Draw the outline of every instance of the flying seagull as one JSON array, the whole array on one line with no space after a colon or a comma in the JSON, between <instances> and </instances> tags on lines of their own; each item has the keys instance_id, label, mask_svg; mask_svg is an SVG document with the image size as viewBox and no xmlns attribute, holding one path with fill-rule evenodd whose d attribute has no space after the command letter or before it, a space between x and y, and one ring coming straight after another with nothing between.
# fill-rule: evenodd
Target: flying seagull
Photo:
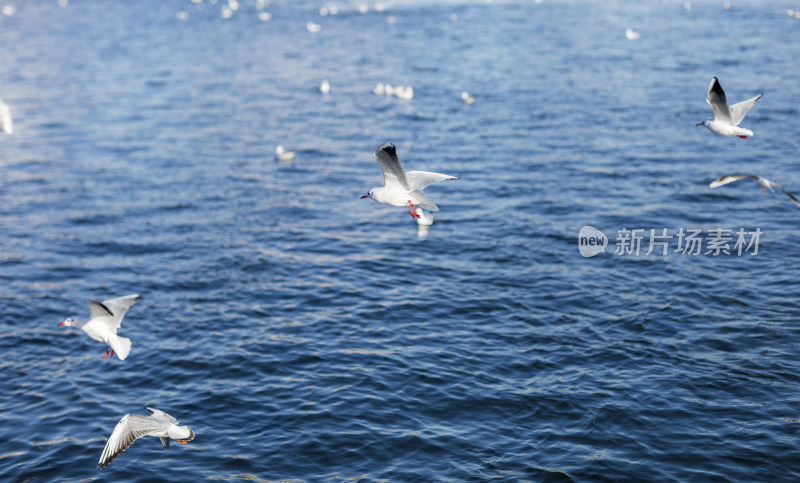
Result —
<instances>
[{"instance_id":1,"label":"flying seagull","mask_svg":"<svg viewBox=\"0 0 800 483\"><path fill-rule=\"evenodd\" d=\"M98 465L101 469L106 467L135 441L140 438L146 436L159 437L164 449L168 449L170 437L180 444L185 444L194 439L194 432L187 426L178 426L179 421L165 412L152 408L147 408L148 416L144 416L136 414L126 414L117 424L107 442L101 455Z\"/></svg>"},{"instance_id":2,"label":"flying seagull","mask_svg":"<svg viewBox=\"0 0 800 483\"><path fill-rule=\"evenodd\" d=\"M109 345L111 349L111 357L116 352L120 360L125 360L130 351L131 345L130 339L119 336L116 333L127 310L137 301L141 298L137 293L100 302L90 299L86 301L90 309L90 318L87 320L76 317L70 317L59 324L59 326L76 327L81 329L94 340L106 343L107 347L104 359L109 356Z\"/></svg>"},{"instance_id":3,"label":"flying seagull","mask_svg":"<svg viewBox=\"0 0 800 483\"><path fill-rule=\"evenodd\" d=\"M3 131L10 135L13 133L13 122L10 110L8 106L0 98L0 131Z\"/></svg>"},{"instance_id":4,"label":"flying seagull","mask_svg":"<svg viewBox=\"0 0 800 483\"><path fill-rule=\"evenodd\" d=\"M384 186L372 188L367 195L362 196L361 199L369 197L375 201L393 206L408 206L409 214L413 218L421 218L415 211L416 204L428 211L438 211L436 204L423 192L424 188L435 182L447 180L458 180L459 178L444 174L421 171L404 171L397 156L395 145L386 142L375 151L375 157L384 175Z\"/></svg>"},{"instance_id":5,"label":"flying seagull","mask_svg":"<svg viewBox=\"0 0 800 483\"><path fill-rule=\"evenodd\" d=\"M739 124L757 100L761 98L762 94L728 107L726 96L717 78L714 77L709 86L707 96L707 102L711 109L713 116L713 120L709 119L697 124L697 126L703 125L713 132L721 136L732 137L736 136L745 139L753 135L753 131L739 127Z\"/></svg>"},{"instance_id":6,"label":"flying seagull","mask_svg":"<svg viewBox=\"0 0 800 483\"><path fill-rule=\"evenodd\" d=\"M794 196L786 191L778 184L762 177L750 174L740 174L738 175L726 175L718 178L709 183L709 187L712 188L718 187L742 179L749 178L753 179L756 185L762 188L765 193L769 191L774 193L776 188L786 195L796 204L800 207L800 201Z\"/></svg>"}]
</instances>

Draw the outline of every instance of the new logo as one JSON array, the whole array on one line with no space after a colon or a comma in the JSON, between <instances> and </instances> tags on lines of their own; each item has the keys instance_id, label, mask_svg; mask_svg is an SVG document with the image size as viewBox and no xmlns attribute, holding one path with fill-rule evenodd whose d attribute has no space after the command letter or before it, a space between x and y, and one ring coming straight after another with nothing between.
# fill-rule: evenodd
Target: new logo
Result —
<instances>
[{"instance_id":1,"label":"new logo","mask_svg":"<svg viewBox=\"0 0 800 483\"><path fill-rule=\"evenodd\" d=\"M580 230L578 240L580 254L584 257L592 257L605 251L605 249L608 244L608 239L604 233L597 229L591 226L583 226Z\"/></svg>"}]
</instances>

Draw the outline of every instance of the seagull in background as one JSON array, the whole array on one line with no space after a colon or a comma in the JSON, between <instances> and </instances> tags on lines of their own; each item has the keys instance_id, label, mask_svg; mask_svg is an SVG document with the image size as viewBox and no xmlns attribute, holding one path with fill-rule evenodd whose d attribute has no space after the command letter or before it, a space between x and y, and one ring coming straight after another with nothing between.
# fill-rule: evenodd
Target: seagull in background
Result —
<instances>
[{"instance_id":1,"label":"seagull in background","mask_svg":"<svg viewBox=\"0 0 800 483\"><path fill-rule=\"evenodd\" d=\"M467 91L463 91L462 93L461 91L461 97L462 101L466 104L472 104L476 101L474 96L470 96L468 92Z\"/></svg>"},{"instance_id":2,"label":"seagull in background","mask_svg":"<svg viewBox=\"0 0 800 483\"><path fill-rule=\"evenodd\" d=\"M275 150L278 161L291 161L295 156L295 152L291 151L286 151L282 145L278 145Z\"/></svg>"},{"instance_id":3,"label":"seagull in background","mask_svg":"<svg viewBox=\"0 0 800 483\"><path fill-rule=\"evenodd\" d=\"M116 352L119 360L125 360L130 352L131 344L130 339L118 336L117 331L127 310L137 301L141 298L137 293L100 302L92 299L86 300L90 310L90 318L86 320L71 316L59 324L59 326L76 327L81 329L94 340L106 343L107 347L103 359L109 356L109 345L111 349L111 357Z\"/></svg>"},{"instance_id":4,"label":"seagull in background","mask_svg":"<svg viewBox=\"0 0 800 483\"><path fill-rule=\"evenodd\" d=\"M414 92L412 86L400 86L395 88L393 92L399 99L404 100L412 100L414 96Z\"/></svg>"},{"instance_id":5,"label":"seagull in background","mask_svg":"<svg viewBox=\"0 0 800 483\"><path fill-rule=\"evenodd\" d=\"M697 126L703 125L713 132L721 136L732 137L736 136L745 139L753 135L753 131L738 127L739 124L757 100L761 98L762 94L729 107L725 94L717 78L715 76L708 87L707 100L713 114L713 120L709 119L697 124Z\"/></svg>"},{"instance_id":6,"label":"seagull in background","mask_svg":"<svg viewBox=\"0 0 800 483\"><path fill-rule=\"evenodd\" d=\"M761 188L766 193L770 192L774 193L776 188L786 195L796 204L800 207L800 201L794 196L786 191L778 184L760 176L749 174L740 174L738 175L726 175L718 178L709 183L709 187L713 188L734 182L738 180L748 178L753 179L756 185Z\"/></svg>"},{"instance_id":7,"label":"seagull in background","mask_svg":"<svg viewBox=\"0 0 800 483\"><path fill-rule=\"evenodd\" d=\"M5 104L0 98L0 130L10 135L13 133L13 122L10 110L7 104Z\"/></svg>"},{"instance_id":8,"label":"seagull in background","mask_svg":"<svg viewBox=\"0 0 800 483\"><path fill-rule=\"evenodd\" d=\"M142 437L149 436L159 437L164 449L168 449L170 437L180 444L185 444L194 439L194 432L187 426L178 426L179 421L165 412L152 408L147 408L148 416L144 416L136 414L127 414L118 422L107 442L101 455L98 465L101 469L106 467L120 454L130 446L133 442Z\"/></svg>"},{"instance_id":9,"label":"seagull in background","mask_svg":"<svg viewBox=\"0 0 800 483\"><path fill-rule=\"evenodd\" d=\"M423 192L424 188L435 182L447 180L458 180L459 178L452 176L438 173L419 171L413 171L405 172L402 167L397 156L395 145L386 142L375 151L375 157L384 175L384 186L372 188L367 195L360 197L363 199L368 197L377 202L399 207L408 206L409 215L417 220L421 217L414 211L416 204L428 211L438 211L436 204Z\"/></svg>"},{"instance_id":10,"label":"seagull in background","mask_svg":"<svg viewBox=\"0 0 800 483\"><path fill-rule=\"evenodd\" d=\"M324 79L320 85L319 88L320 92L324 94L328 94L330 91L330 84L328 79Z\"/></svg>"},{"instance_id":11,"label":"seagull in background","mask_svg":"<svg viewBox=\"0 0 800 483\"><path fill-rule=\"evenodd\" d=\"M631 28L627 28L625 34L627 39L630 40L635 40L639 38L640 34L632 29Z\"/></svg>"}]
</instances>

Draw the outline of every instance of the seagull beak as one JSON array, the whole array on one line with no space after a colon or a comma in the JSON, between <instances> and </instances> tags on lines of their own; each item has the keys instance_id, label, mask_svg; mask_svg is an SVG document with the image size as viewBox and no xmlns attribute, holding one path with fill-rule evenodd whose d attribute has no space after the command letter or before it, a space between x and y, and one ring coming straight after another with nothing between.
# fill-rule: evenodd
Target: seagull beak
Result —
<instances>
[{"instance_id":1,"label":"seagull beak","mask_svg":"<svg viewBox=\"0 0 800 483\"><path fill-rule=\"evenodd\" d=\"M64 324L66 323L62 322L57 325L60 327L66 325Z\"/></svg>"},{"instance_id":2,"label":"seagull beak","mask_svg":"<svg viewBox=\"0 0 800 483\"><path fill-rule=\"evenodd\" d=\"M699 122L701 123L697 123L696 126L700 126L703 125L703 122Z\"/></svg>"},{"instance_id":3,"label":"seagull beak","mask_svg":"<svg viewBox=\"0 0 800 483\"><path fill-rule=\"evenodd\" d=\"M362 198L360 199L368 198L369 195L364 195L360 197Z\"/></svg>"}]
</instances>

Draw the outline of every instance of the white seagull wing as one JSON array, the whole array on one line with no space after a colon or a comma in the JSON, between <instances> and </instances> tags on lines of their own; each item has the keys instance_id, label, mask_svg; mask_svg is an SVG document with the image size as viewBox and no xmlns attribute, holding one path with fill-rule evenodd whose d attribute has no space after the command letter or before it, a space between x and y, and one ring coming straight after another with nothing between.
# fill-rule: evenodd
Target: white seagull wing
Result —
<instances>
[{"instance_id":1,"label":"white seagull wing","mask_svg":"<svg viewBox=\"0 0 800 483\"><path fill-rule=\"evenodd\" d=\"M112 299L105 300L102 304L112 312L114 321L114 329L116 329L120 326L122 319L129 308L142 297L136 293Z\"/></svg>"},{"instance_id":2,"label":"white seagull wing","mask_svg":"<svg viewBox=\"0 0 800 483\"><path fill-rule=\"evenodd\" d=\"M738 125L742 120L750 109L751 109L755 102L759 100L763 96L760 94L752 98L733 105L729 107L731 118L731 120L734 125Z\"/></svg>"},{"instance_id":3,"label":"white seagull wing","mask_svg":"<svg viewBox=\"0 0 800 483\"><path fill-rule=\"evenodd\" d=\"M90 309L90 319L101 318L113 318L114 314L109 307L108 307L103 303L92 299L86 301Z\"/></svg>"},{"instance_id":4,"label":"white seagull wing","mask_svg":"<svg viewBox=\"0 0 800 483\"><path fill-rule=\"evenodd\" d=\"M459 178L445 174L421 171L408 171L406 174L410 190L421 190L433 183L436 182L448 180L459 180Z\"/></svg>"},{"instance_id":5,"label":"white seagull wing","mask_svg":"<svg viewBox=\"0 0 800 483\"><path fill-rule=\"evenodd\" d=\"M732 122L732 118L725 94L717 78L714 77L709 86L707 96L707 101L712 111L714 120L718 121L720 120L728 122Z\"/></svg>"},{"instance_id":6,"label":"white seagull wing","mask_svg":"<svg viewBox=\"0 0 800 483\"><path fill-rule=\"evenodd\" d=\"M151 418L134 414L127 414L118 423L108 440L101 455L98 465L99 468L105 468L120 454L125 450L136 440L144 436L152 435L157 436L164 433L167 429L164 424Z\"/></svg>"},{"instance_id":7,"label":"white seagull wing","mask_svg":"<svg viewBox=\"0 0 800 483\"><path fill-rule=\"evenodd\" d=\"M710 182L709 185L710 188L714 188L728 184L736 181L741 179L750 178L758 181L759 177L755 175L745 174L740 174L738 175L728 175L722 176Z\"/></svg>"},{"instance_id":8,"label":"white seagull wing","mask_svg":"<svg viewBox=\"0 0 800 483\"><path fill-rule=\"evenodd\" d=\"M385 143L378 148L375 152L375 157L384 175L384 186L404 189L409 191L409 185L408 180L397 156L395 146L390 143Z\"/></svg>"},{"instance_id":9,"label":"white seagull wing","mask_svg":"<svg viewBox=\"0 0 800 483\"><path fill-rule=\"evenodd\" d=\"M153 408L148 407L147 411L151 419L158 421L162 421L166 423L174 424L178 424L180 422L176 418L160 410Z\"/></svg>"}]
</instances>

